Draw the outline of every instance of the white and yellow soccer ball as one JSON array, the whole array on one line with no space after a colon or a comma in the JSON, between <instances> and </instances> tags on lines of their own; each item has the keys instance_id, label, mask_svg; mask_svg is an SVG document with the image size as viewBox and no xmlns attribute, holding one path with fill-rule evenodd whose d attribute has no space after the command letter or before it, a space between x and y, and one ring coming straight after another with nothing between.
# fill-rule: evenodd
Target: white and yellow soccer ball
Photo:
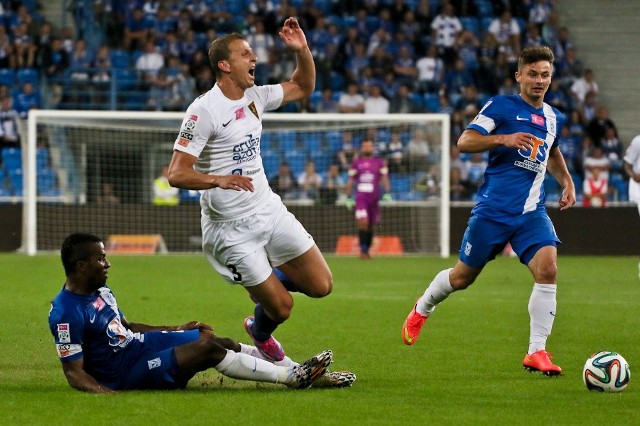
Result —
<instances>
[{"instance_id":1,"label":"white and yellow soccer ball","mask_svg":"<svg viewBox=\"0 0 640 426\"><path fill-rule=\"evenodd\" d=\"M586 361L583 370L583 380L587 388L592 391L607 392L622 392L627 386L630 379L630 370L629 365L622 355L612 351L601 351L590 356Z\"/></svg>"}]
</instances>

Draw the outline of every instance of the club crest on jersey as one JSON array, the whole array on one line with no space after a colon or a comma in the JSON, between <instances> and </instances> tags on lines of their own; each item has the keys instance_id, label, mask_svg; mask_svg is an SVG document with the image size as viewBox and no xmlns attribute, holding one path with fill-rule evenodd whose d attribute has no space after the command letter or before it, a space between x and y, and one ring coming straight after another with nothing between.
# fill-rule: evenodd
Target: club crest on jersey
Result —
<instances>
[{"instance_id":1,"label":"club crest on jersey","mask_svg":"<svg viewBox=\"0 0 640 426\"><path fill-rule=\"evenodd\" d=\"M102 310L105 306L106 305L104 301L101 297L99 297L93 302L92 303L93 307L98 311Z\"/></svg>"},{"instance_id":2,"label":"club crest on jersey","mask_svg":"<svg viewBox=\"0 0 640 426\"><path fill-rule=\"evenodd\" d=\"M248 106L249 110L255 115L255 117L259 119L260 118L258 114L257 109L254 102L251 102Z\"/></svg>"},{"instance_id":3,"label":"club crest on jersey","mask_svg":"<svg viewBox=\"0 0 640 426\"><path fill-rule=\"evenodd\" d=\"M70 343L70 338L69 323L59 323L61 324L57 324L57 328L58 340L61 343Z\"/></svg>"},{"instance_id":4,"label":"club crest on jersey","mask_svg":"<svg viewBox=\"0 0 640 426\"><path fill-rule=\"evenodd\" d=\"M243 173L242 174L242 169L235 169L231 171L231 174L234 175L242 175Z\"/></svg>"}]
</instances>

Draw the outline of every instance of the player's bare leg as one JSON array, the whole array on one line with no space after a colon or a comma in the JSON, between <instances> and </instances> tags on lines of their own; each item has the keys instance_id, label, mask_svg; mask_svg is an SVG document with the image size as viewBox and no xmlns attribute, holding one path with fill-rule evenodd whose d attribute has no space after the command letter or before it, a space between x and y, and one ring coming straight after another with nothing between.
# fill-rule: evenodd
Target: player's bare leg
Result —
<instances>
[{"instance_id":1,"label":"player's bare leg","mask_svg":"<svg viewBox=\"0 0 640 426\"><path fill-rule=\"evenodd\" d=\"M319 298L327 296L331 293L333 285L333 279L331 271L320 251L315 244L308 251L297 257L277 267L296 285L298 291L310 297Z\"/></svg>"}]
</instances>

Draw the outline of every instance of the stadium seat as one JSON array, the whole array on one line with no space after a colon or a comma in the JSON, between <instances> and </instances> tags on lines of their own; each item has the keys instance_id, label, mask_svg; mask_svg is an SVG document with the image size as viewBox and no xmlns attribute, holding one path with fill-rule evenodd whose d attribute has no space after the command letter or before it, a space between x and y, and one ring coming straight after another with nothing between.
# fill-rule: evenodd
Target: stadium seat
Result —
<instances>
[{"instance_id":1,"label":"stadium seat","mask_svg":"<svg viewBox=\"0 0 640 426\"><path fill-rule=\"evenodd\" d=\"M22 196L23 192L23 175L21 167L16 169L12 169L8 171L8 176L12 195L17 196Z\"/></svg>"},{"instance_id":2,"label":"stadium seat","mask_svg":"<svg viewBox=\"0 0 640 426\"><path fill-rule=\"evenodd\" d=\"M273 143L273 133L263 131L260 141L260 145L261 155L264 155L264 153L273 150L272 141Z\"/></svg>"},{"instance_id":3,"label":"stadium seat","mask_svg":"<svg viewBox=\"0 0 640 426\"><path fill-rule=\"evenodd\" d=\"M306 151L312 153L316 151L320 151L324 148L322 147L323 143L321 134L317 132L306 132L302 134L302 139L304 147Z\"/></svg>"},{"instance_id":4,"label":"stadium seat","mask_svg":"<svg viewBox=\"0 0 640 426\"><path fill-rule=\"evenodd\" d=\"M397 175L390 175L390 187L391 191L394 195L394 198L400 198L400 194L405 193L411 191L411 180L409 176Z\"/></svg>"},{"instance_id":5,"label":"stadium seat","mask_svg":"<svg viewBox=\"0 0 640 426\"><path fill-rule=\"evenodd\" d=\"M425 93L424 96L424 104L428 112L437 112L440 108L440 104L439 97L437 93Z\"/></svg>"},{"instance_id":6,"label":"stadium seat","mask_svg":"<svg viewBox=\"0 0 640 426\"><path fill-rule=\"evenodd\" d=\"M491 1L489 0L476 0L476 4L479 16L482 17L488 17L493 18L494 16L493 6Z\"/></svg>"},{"instance_id":7,"label":"stadium seat","mask_svg":"<svg viewBox=\"0 0 640 426\"><path fill-rule=\"evenodd\" d=\"M469 30L474 33L475 36L479 39L481 39L480 23L476 17L470 16L463 16L459 18L464 29Z\"/></svg>"},{"instance_id":8,"label":"stadium seat","mask_svg":"<svg viewBox=\"0 0 640 426\"><path fill-rule=\"evenodd\" d=\"M6 171L9 172L15 169L22 169L22 163L21 148L4 148L2 151L2 163Z\"/></svg>"},{"instance_id":9,"label":"stadium seat","mask_svg":"<svg viewBox=\"0 0 640 426\"><path fill-rule=\"evenodd\" d=\"M113 68L120 69L127 69L130 65L130 60L129 53L124 50L112 50L110 53L110 58Z\"/></svg>"},{"instance_id":10,"label":"stadium seat","mask_svg":"<svg viewBox=\"0 0 640 426\"><path fill-rule=\"evenodd\" d=\"M321 151L311 151L310 159L315 163L315 168L318 173L325 173L328 169L331 163L331 159L330 155L325 152Z\"/></svg>"},{"instance_id":11,"label":"stadium seat","mask_svg":"<svg viewBox=\"0 0 640 426\"><path fill-rule=\"evenodd\" d=\"M292 150L284 152L284 160L288 163L291 170L296 177L303 172L305 167L306 159L305 155L301 152L296 150Z\"/></svg>"},{"instance_id":12,"label":"stadium seat","mask_svg":"<svg viewBox=\"0 0 640 426\"><path fill-rule=\"evenodd\" d=\"M261 153L264 170L266 175L270 180L278 171L279 165L281 161L280 156L277 152L273 151L265 151Z\"/></svg>"},{"instance_id":13,"label":"stadium seat","mask_svg":"<svg viewBox=\"0 0 640 426\"><path fill-rule=\"evenodd\" d=\"M292 131L280 131L277 133L279 144L279 148L282 152L286 152L291 150L295 150L297 145L296 133Z\"/></svg>"},{"instance_id":14,"label":"stadium seat","mask_svg":"<svg viewBox=\"0 0 640 426\"><path fill-rule=\"evenodd\" d=\"M0 69L0 85L9 86L7 87L11 88L15 85L16 75L14 70L9 68L2 68L4 69Z\"/></svg>"},{"instance_id":15,"label":"stadium seat","mask_svg":"<svg viewBox=\"0 0 640 426\"><path fill-rule=\"evenodd\" d=\"M39 75L38 71L34 68L22 68L18 70L16 75L19 86L27 82L31 83L37 87L39 82Z\"/></svg>"},{"instance_id":16,"label":"stadium seat","mask_svg":"<svg viewBox=\"0 0 640 426\"><path fill-rule=\"evenodd\" d=\"M58 189L56 184L57 180L56 173L53 169L46 167L48 168L40 169L37 172L37 191L39 195L50 196L59 195L60 191Z\"/></svg>"},{"instance_id":17,"label":"stadium seat","mask_svg":"<svg viewBox=\"0 0 640 426\"><path fill-rule=\"evenodd\" d=\"M50 156L49 155L49 150L46 148L38 148L36 152L36 166L37 170L38 170L49 167Z\"/></svg>"}]
</instances>

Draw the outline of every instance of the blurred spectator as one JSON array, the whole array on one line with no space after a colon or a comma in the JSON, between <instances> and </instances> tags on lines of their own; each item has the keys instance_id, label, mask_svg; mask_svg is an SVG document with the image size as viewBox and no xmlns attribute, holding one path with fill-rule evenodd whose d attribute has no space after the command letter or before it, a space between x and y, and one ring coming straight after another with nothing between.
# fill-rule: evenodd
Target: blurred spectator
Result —
<instances>
[{"instance_id":1,"label":"blurred spectator","mask_svg":"<svg viewBox=\"0 0 640 426\"><path fill-rule=\"evenodd\" d=\"M560 86L560 81L553 79L549 88L545 95L544 102L556 108L562 112L567 113L569 110L569 100L564 90Z\"/></svg>"},{"instance_id":2,"label":"blurred spectator","mask_svg":"<svg viewBox=\"0 0 640 426\"><path fill-rule=\"evenodd\" d=\"M212 69L209 67L204 67L199 70L197 75L195 77L195 83L196 95L198 96L203 94L210 90L215 84L215 79L213 75Z\"/></svg>"},{"instance_id":3,"label":"blurred spectator","mask_svg":"<svg viewBox=\"0 0 640 426\"><path fill-rule=\"evenodd\" d=\"M431 45L427 48L426 55L420 58L416 61L417 77L417 89L422 93L428 92L431 93L437 93L440 87L444 73L444 64L441 59L437 56L437 48L435 45Z\"/></svg>"},{"instance_id":4,"label":"blurred spectator","mask_svg":"<svg viewBox=\"0 0 640 426\"><path fill-rule=\"evenodd\" d=\"M193 30L187 32L187 33L181 41L180 39L180 57L183 62L189 63L195 54L199 49L198 42L196 39L196 34Z\"/></svg>"},{"instance_id":5,"label":"blurred spectator","mask_svg":"<svg viewBox=\"0 0 640 426\"><path fill-rule=\"evenodd\" d=\"M181 110L185 100L181 98L179 90L179 82L177 77L168 76L167 70L161 69L153 80L150 81L150 86L149 97L147 101L147 108L151 110L160 111L177 111Z\"/></svg>"},{"instance_id":6,"label":"blurred spectator","mask_svg":"<svg viewBox=\"0 0 640 426\"><path fill-rule=\"evenodd\" d=\"M535 25L529 24L527 30L523 44L523 47L540 46L544 45L548 45L547 41L543 38L541 33L539 27Z\"/></svg>"},{"instance_id":7,"label":"blurred spectator","mask_svg":"<svg viewBox=\"0 0 640 426\"><path fill-rule=\"evenodd\" d=\"M92 73L91 77L92 87L92 103L98 107L98 108L103 107L109 102L110 95L112 64L110 58L110 50L108 46L104 45L99 47L92 64Z\"/></svg>"},{"instance_id":8,"label":"blurred spectator","mask_svg":"<svg viewBox=\"0 0 640 426\"><path fill-rule=\"evenodd\" d=\"M615 124L609 116L609 109L602 105L596 108L596 116L587 123L585 130L586 135L588 136L594 145L598 145L605 135L607 127L614 128L617 136L617 128Z\"/></svg>"},{"instance_id":9,"label":"blurred spectator","mask_svg":"<svg viewBox=\"0 0 640 426\"><path fill-rule=\"evenodd\" d=\"M347 91L340 94L339 101L338 100L339 108L340 113L360 113L364 112L364 103L365 99L358 91L358 86L354 83L348 83L347 86Z\"/></svg>"},{"instance_id":10,"label":"blurred spectator","mask_svg":"<svg viewBox=\"0 0 640 426\"><path fill-rule=\"evenodd\" d=\"M582 172L582 143L581 139L576 138L571 135L570 126L566 125L562 127L561 133L558 138L558 142L559 148L562 153L570 173Z\"/></svg>"},{"instance_id":11,"label":"blurred spectator","mask_svg":"<svg viewBox=\"0 0 640 426\"><path fill-rule=\"evenodd\" d=\"M609 159L604 155L602 148L596 145L597 146L592 146L584 160L583 166L585 171L585 179L590 178L592 175L595 169L599 169L601 175L608 180L609 176L609 170L611 167L611 163Z\"/></svg>"},{"instance_id":12,"label":"blurred spectator","mask_svg":"<svg viewBox=\"0 0 640 426\"><path fill-rule=\"evenodd\" d=\"M136 59L135 68L139 73L141 77L146 81L152 81L155 77L160 69L164 66L164 58L162 54L158 53L154 41L149 40L144 43L144 53Z\"/></svg>"},{"instance_id":13,"label":"blurred spectator","mask_svg":"<svg viewBox=\"0 0 640 426\"><path fill-rule=\"evenodd\" d=\"M20 136L19 117L18 112L13 108L11 96L5 96L0 99L0 148L11 147L19 148L21 135Z\"/></svg>"},{"instance_id":14,"label":"blurred spectator","mask_svg":"<svg viewBox=\"0 0 640 426\"><path fill-rule=\"evenodd\" d=\"M549 18L550 15L553 8L553 4L548 0L534 0L529 9L528 22L537 28L539 32L542 32L543 27Z\"/></svg>"},{"instance_id":15,"label":"blurred spectator","mask_svg":"<svg viewBox=\"0 0 640 426\"><path fill-rule=\"evenodd\" d=\"M135 8L132 13L125 18L124 33L123 46L125 49L130 51L135 50L141 50L148 37L150 30L149 21L145 20L144 12L142 8Z\"/></svg>"},{"instance_id":16,"label":"blurred spectator","mask_svg":"<svg viewBox=\"0 0 640 426\"><path fill-rule=\"evenodd\" d=\"M32 109L36 109L40 108L41 103L39 93L35 91L34 85L30 82L23 83L20 91L15 97L14 107L18 114L21 119L28 119L28 112Z\"/></svg>"},{"instance_id":17,"label":"blurred spectator","mask_svg":"<svg viewBox=\"0 0 640 426\"><path fill-rule=\"evenodd\" d=\"M594 92L588 92L585 97L584 102L576 106L576 109L579 111L583 121L586 124L593 120L597 115L598 106L597 101L597 94Z\"/></svg>"},{"instance_id":18,"label":"blurred spectator","mask_svg":"<svg viewBox=\"0 0 640 426\"><path fill-rule=\"evenodd\" d=\"M81 39L75 41L73 50L69 59L69 75L72 81L87 82L89 79L89 74L93 59L91 52L87 49L86 42Z\"/></svg>"},{"instance_id":19,"label":"blurred spectator","mask_svg":"<svg viewBox=\"0 0 640 426\"><path fill-rule=\"evenodd\" d=\"M342 140L342 144L340 149L336 152L335 157L335 163L338 164L341 172L345 172L348 171L351 164L355 157L356 153L356 148L352 131L348 130L343 130L341 134Z\"/></svg>"},{"instance_id":20,"label":"blurred spectator","mask_svg":"<svg viewBox=\"0 0 640 426\"><path fill-rule=\"evenodd\" d=\"M405 150L400 131L393 129L391 133L389 144L387 146L386 160L390 174L405 174L407 171L405 155Z\"/></svg>"},{"instance_id":21,"label":"blurred spectator","mask_svg":"<svg viewBox=\"0 0 640 426\"><path fill-rule=\"evenodd\" d=\"M264 23L261 19L255 21L254 25L246 36L246 41L248 42L257 58L255 73L255 84L262 85L266 84L268 80L269 68L269 51L275 48L275 38L270 34L266 33Z\"/></svg>"},{"instance_id":22,"label":"blurred spectator","mask_svg":"<svg viewBox=\"0 0 640 426\"><path fill-rule=\"evenodd\" d=\"M371 70L373 77L379 80L382 80L386 74L393 71L393 60L390 54L383 48L383 47L379 46L374 49L373 54L369 56L369 66Z\"/></svg>"},{"instance_id":23,"label":"blurred spectator","mask_svg":"<svg viewBox=\"0 0 640 426\"><path fill-rule=\"evenodd\" d=\"M35 65L35 60L37 48L32 36L28 32L28 24L23 22L19 24L14 28L13 37L13 48L15 60L15 66L19 68L32 67Z\"/></svg>"},{"instance_id":24,"label":"blurred spectator","mask_svg":"<svg viewBox=\"0 0 640 426\"><path fill-rule=\"evenodd\" d=\"M326 175L326 179L323 179L324 184L323 185L325 191L321 191L321 198L323 198L322 194L326 192L325 199L328 203L333 203L336 201L342 201L346 198L346 194L344 194L344 190L346 183L340 172L340 167L336 164L330 164Z\"/></svg>"},{"instance_id":25,"label":"blurred spectator","mask_svg":"<svg viewBox=\"0 0 640 426\"><path fill-rule=\"evenodd\" d=\"M366 49L364 43L356 43L354 53L346 60L345 65L345 74L349 82L358 82L358 81L363 69L369 65L369 57L367 56Z\"/></svg>"},{"instance_id":26,"label":"blurred spectator","mask_svg":"<svg viewBox=\"0 0 640 426\"><path fill-rule=\"evenodd\" d=\"M478 189L484 182L484 173L488 165L488 164L484 157L484 153L479 152L475 153L472 153L470 159L464 162L465 172L466 178L469 186L472 193L476 193Z\"/></svg>"},{"instance_id":27,"label":"blurred spectator","mask_svg":"<svg viewBox=\"0 0 640 426\"><path fill-rule=\"evenodd\" d=\"M419 103L412 97L412 93L408 85L402 83L399 87L397 95L390 100L389 108L389 112L394 113L417 113L422 112L423 109Z\"/></svg>"},{"instance_id":28,"label":"blurred spectator","mask_svg":"<svg viewBox=\"0 0 640 426\"><path fill-rule=\"evenodd\" d=\"M385 114L389 113L390 104L388 100L382 95L381 90L379 85L374 85L369 87L369 92L368 96L364 99L364 114Z\"/></svg>"},{"instance_id":29,"label":"blurred spectator","mask_svg":"<svg viewBox=\"0 0 640 426\"><path fill-rule=\"evenodd\" d=\"M325 88L322 92L322 96L320 100L315 107L315 111L319 113L334 113L339 112L339 106L338 102L334 98L334 94L332 88Z\"/></svg>"},{"instance_id":30,"label":"blurred spectator","mask_svg":"<svg viewBox=\"0 0 640 426\"><path fill-rule=\"evenodd\" d=\"M15 68L16 64L13 48L10 37L7 35L5 26L0 24L0 68Z\"/></svg>"},{"instance_id":31,"label":"blurred spectator","mask_svg":"<svg viewBox=\"0 0 640 426\"><path fill-rule=\"evenodd\" d=\"M464 88L463 92L463 96L458 100L454 106L455 109L461 111L465 117L472 119L477 115L482 106L479 97L478 92L475 86L469 85Z\"/></svg>"},{"instance_id":32,"label":"blurred spectator","mask_svg":"<svg viewBox=\"0 0 640 426\"><path fill-rule=\"evenodd\" d=\"M295 199L298 186L297 181L289 166L286 162L280 164L277 174L269 180L269 183L274 192L281 196L283 200Z\"/></svg>"},{"instance_id":33,"label":"blurred spectator","mask_svg":"<svg viewBox=\"0 0 640 426\"><path fill-rule=\"evenodd\" d=\"M114 187L112 183L108 182L103 182L100 194L96 198L96 202L99 204L120 204L120 198L116 195Z\"/></svg>"},{"instance_id":34,"label":"blurred spectator","mask_svg":"<svg viewBox=\"0 0 640 426\"><path fill-rule=\"evenodd\" d=\"M475 80L471 72L466 68L463 59L456 59L454 68L449 70L445 75L444 81L440 89L449 99L454 104L462 95L466 86L475 86Z\"/></svg>"},{"instance_id":35,"label":"blurred spectator","mask_svg":"<svg viewBox=\"0 0 640 426\"><path fill-rule=\"evenodd\" d=\"M407 145L407 164L409 173L413 173L422 171L426 171L428 162L428 156L431 150L428 142L426 130L422 128L416 128L413 133Z\"/></svg>"},{"instance_id":36,"label":"blurred spectator","mask_svg":"<svg viewBox=\"0 0 640 426\"><path fill-rule=\"evenodd\" d=\"M424 199L431 200L439 198L440 194L439 184L438 180L439 172L438 165L430 165L428 172L419 172L416 179L415 186L415 190L424 193Z\"/></svg>"},{"instance_id":37,"label":"blurred spectator","mask_svg":"<svg viewBox=\"0 0 640 426\"><path fill-rule=\"evenodd\" d=\"M475 71L478 67L478 54L481 43L471 30L463 30L456 39L455 43L455 47L459 58L463 60L466 68Z\"/></svg>"},{"instance_id":38,"label":"blurred spectator","mask_svg":"<svg viewBox=\"0 0 640 426\"><path fill-rule=\"evenodd\" d=\"M162 167L160 175L153 182L153 205L174 206L179 204L179 189L171 186L168 180L168 164Z\"/></svg>"},{"instance_id":39,"label":"blurred spectator","mask_svg":"<svg viewBox=\"0 0 640 426\"><path fill-rule=\"evenodd\" d=\"M590 175L583 180L583 207L605 207L607 196L609 191L608 180L608 176L598 167L592 167Z\"/></svg>"},{"instance_id":40,"label":"blurred spectator","mask_svg":"<svg viewBox=\"0 0 640 426\"><path fill-rule=\"evenodd\" d=\"M323 182L322 177L316 170L314 161L308 161L305 165L304 171L299 175L297 180L298 186L301 190L300 197L306 199L317 200L319 197L319 192Z\"/></svg>"},{"instance_id":41,"label":"blurred spectator","mask_svg":"<svg viewBox=\"0 0 640 426\"><path fill-rule=\"evenodd\" d=\"M519 48L520 42L520 28L516 20L509 9L506 9L497 17L492 20L487 30L494 35L499 45L504 48L511 45L517 44Z\"/></svg>"},{"instance_id":42,"label":"blurred spectator","mask_svg":"<svg viewBox=\"0 0 640 426\"><path fill-rule=\"evenodd\" d=\"M584 101L587 93L592 92L597 95L599 92L599 87L597 83L594 78L594 73L590 68L584 69L583 76L573 82L570 89L572 94L576 101L577 106L581 105Z\"/></svg>"},{"instance_id":43,"label":"blurred spectator","mask_svg":"<svg viewBox=\"0 0 640 426\"><path fill-rule=\"evenodd\" d=\"M438 49L438 54L446 66L452 66L457 56L454 45L456 39L463 28L459 18L454 13L454 7L449 3L443 3L441 13L434 18L431 24L432 31L431 36L432 43L436 45Z\"/></svg>"},{"instance_id":44,"label":"blurred spectator","mask_svg":"<svg viewBox=\"0 0 640 426\"><path fill-rule=\"evenodd\" d=\"M579 60L576 56L575 50L573 48L566 50L563 60L557 62L554 72L554 79L559 80L563 88L570 89L575 81L583 75L584 70L584 66L581 60Z\"/></svg>"},{"instance_id":45,"label":"blurred spectator","mask_svg":"<svg viewBox=\"0 0 640 426\"><path fill-rule=\"evenodd\" d=\"M391 99L397 95L400 85L395 78L395 74L392 72L388 72L385 76L384 80L380 83L379 83L383 94L387 99Z\"/></svg>"},{"instance_id":46,"label":"blurred spectator","mask_svg":"<svg viewBox=\"0 0 640 426\"><path fill-rule=\"evenodd\" d=\"M468 191L466 183L462 179L462 173L459 167L452 167L450 170L450 201L466 201L470 199L469 191Z\"/></svg>"},{"instance_id":47,"label":"blurred spectator","mask_svg":"<svg viewBox=\"0 0 640 426\"><path fill-rule=\"evenodd\" d=\"M393 70L397 80L400 85L405 84L413 87L415 81L418 73L415 62L413 58L412 53L406 45L399 48L399 52L393 64Z\"/></svg>"},{"instance_id":48,"label":"blurred spectator","mask_svg":"<svg viewBox=\"0 0 640 426\"><path fill-rule=\"evenodd\" d=\"M605 127L605 134L600 140L598 145L602 148L604 155L611 161L611 171L622 174L623 169L622 160L624 148L622 143L618 136L615 127Z\"/></svg>"},{"instance_id":49,"label":"blurred spectator","mask_svg":"<svg viewBox=\"0 0 640 426\"><path fill-rule=\"evenodd\" d=\"M487 31L483 36L478 55L478 68L477 72L478 78L477 80L479 89L484 92L495 94L497 91L497 86L495 78L493 77L499 45L494 35Z\"/></svg>"}]
</instances>

